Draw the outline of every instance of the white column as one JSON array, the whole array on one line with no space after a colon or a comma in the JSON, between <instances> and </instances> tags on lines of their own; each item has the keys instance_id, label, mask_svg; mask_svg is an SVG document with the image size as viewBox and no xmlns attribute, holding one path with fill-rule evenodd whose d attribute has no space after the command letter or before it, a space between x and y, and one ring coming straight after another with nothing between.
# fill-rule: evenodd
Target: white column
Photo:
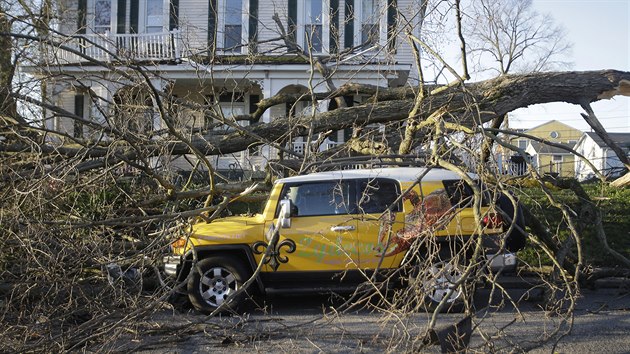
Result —
<instances>
[{"instance_id":1,"label":"white column","mask_svg":"<svg viewBox=\"0 0 630 354\"><path fill-rule=\"evenodd\" d=\"M273 93L272 92L272 87L271 80L266 72L265 77L261 83L260 82L262 94L261 100L267 98L272 97ZM275 158L275 154L273 150L275 150L268 145L264 145L261 149L261 155L265 161L269 161L270 159ZM263 123L271 123L271 110L267 109L263 114L261 118Z\"/></svg>"},{"instance_id":2,"label":"white column","mask_svg":"<svg viewBox=\"0 0 630 354\"><path fill-rule=\"evenodd\" d=\"M161 118L159 114L157 103L154 97L152 95L152 101L154 113L153 114L153 121L152 125L154 130L160 130L163 126ZM151 79L150 82L155 89L158 93L162 92L168 85L168 81L161 79ZM167 103L164 101L164 97L159 97L161 102L164 107Z\"/></svg>"}]
</instances>

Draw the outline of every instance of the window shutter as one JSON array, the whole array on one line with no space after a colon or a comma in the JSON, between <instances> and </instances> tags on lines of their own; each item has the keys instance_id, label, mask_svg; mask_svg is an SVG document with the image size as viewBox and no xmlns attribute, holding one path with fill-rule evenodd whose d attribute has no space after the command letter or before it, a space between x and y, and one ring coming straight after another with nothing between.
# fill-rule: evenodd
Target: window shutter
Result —
<instances>
[{"instance_id":1,"label":"window shutter","mask_svg":"<svg viewBox=\"0 0 630 354\"><path fill-rule=\"evenodd\" d=\"M345 9L344 28L344 48L350 48L354 46L354 0L345 0L344 11Z\"/></svg>"},{"instance_id":2,"label":"window shutter","mask_svg":"<svg viewBox=\"0 0 630 354\"><path fill-rule=\"evenodd\" d=\"M296 39L297 31L297 0L288 0L288 35L291 41L297 43Z\"/></svg>"},{"instance_id":3,"label":"window shutter","mask_svg":"<svg viewBox=\"0 0 630 354\"><path fill-rule=\"evenodd\" d=\"M178 21L179 17L179 0L172 0L170 1L169 14L169 30L173 30L179 27Z\"/></svg>"},{"instance_id":4,"label":"window shutter","mask_svg":"<svg viewBox=\"0 0 630 354\"><path fill-rule=\"evenodd\" d=\"M249 31L248 36L249 44L249 48L251 52L256 52L257 33L258 15L258 0L249 0Z\"/></svg>"},{"instance_id":5,"label":"window shutter","mask_svg":"<svg viewBox=\"0 0 630 354\"><path fill-rule=\"evenodd\" d=\"M329 42L329 46L330 46L329 50L331 54L338 53L339 31L339 0L330 0L330 23Z\"/></svg>"},{"instance_id":6,"label":"window shutter","mask_svg":"<svg viewBox=\"0 0 630 354\"><path fill-rule=\"evenodd\" d=\"M130 3L130 25L129 32L132 33L138 33L139 9L139 1L134 1L132 0Z\"/></svg>"},{"instance_id":7,"label":"window shutter","mask_svg":"<svg viewBox=\"0 0 630 354\"><path fill-rule=\"evenodd\" d=\"M78 94L74 96L74 111L75 115L79 117L84 118L84 94ZM73 120L73 137L78 138L83 138L83 123L77 120Z\"/></svg>"},{"instance_id":8,"label":"window shutter","mask_svg":"<svg viewBox=\"0 0 630 354\"><path fill-rule=\"evenodd\" d=\"M79 34L85 34L86 32L86 18L87 4L87 0L79 0L78 3L77 24L77 29Z\"/></svg>"},{"instance_id":9,"label":"window shutter","mask_svg":"<svg viewBox=\"0 0 630 354\"><path fill-rule=\"evenodd\" d=\"M388 0L387 5L387 33L388 47L390 51L394 51L396 47L396 32L397 10L397 0Z\"/></svg>"},{"instance_id":10,"label":"window shutter","mask_svg":"<svg viewBox=\"0 0 630 354\"><path fill-rule=\"evenodd\" d=\"M208 49L210 52L214 52L216 40L217 15L217 7L216 0L209 0L208 17L208 38L207 36Z\"/></svg>"},{"instance_id":11,"label":"window shutter","mask_svg":"<svg viewBox=\"0 0 630 354\"><path fill-rule=\"evenodd\" d=\"M116 33L125 33L126 31L126 7L127 1L125 0L118 0L117 11L117 22Z\"/></svg>"}]
</instances>

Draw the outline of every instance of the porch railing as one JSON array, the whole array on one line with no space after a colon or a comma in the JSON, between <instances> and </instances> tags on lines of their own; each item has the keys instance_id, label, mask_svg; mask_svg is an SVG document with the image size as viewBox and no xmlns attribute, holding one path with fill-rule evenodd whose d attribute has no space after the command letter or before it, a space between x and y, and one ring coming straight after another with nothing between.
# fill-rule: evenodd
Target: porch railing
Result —
<instances>
[{"instance_id":1,"label":"porch railing","mask_svg":"<svg viewBox=\"0 0 630 354\"><path fill-rule=\"evenodd\" d=\"M341 144L342 143L330 141L325 141L325 142L318 146L317 150L320 152L328 150L333 148ZM306 142L301 141L303 142L294 142L292 143L293 151L294 151L299 154L305 154Z\"/></svg>"},{"instance_id":2,"label":"porch railing","mask_svg":"<svg viewBox=\"0 0 630 354\"><path fill-rule=\"evenodd\" d=\"M179 40L180 36L178 30L173 30L168 32L139 34L114 34L107 32L103 34L85 34L68 37L61 43L63 47L53 53L53 58L61 63L69 63L86 62L90 59L101 61L131 60L148 61L176 60L181 57ZM63 50L64 46L70 50Z\"/></svg>"}]
</instances>

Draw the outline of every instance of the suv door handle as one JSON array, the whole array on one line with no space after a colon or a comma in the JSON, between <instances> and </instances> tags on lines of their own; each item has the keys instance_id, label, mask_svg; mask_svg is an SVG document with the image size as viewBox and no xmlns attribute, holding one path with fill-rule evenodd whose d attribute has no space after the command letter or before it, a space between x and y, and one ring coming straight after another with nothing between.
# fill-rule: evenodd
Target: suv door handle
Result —
<instances>
[{"instance_id":1,"label":"suv door handle","mask_svg":"<svg viewBox=\"0 0 630 354\"><path fill-rule=\"evenodd\" d=\"M333 226L329 229L333 232L338 232L351 231L355 230L355 227L351 225L346 225L344 226Z\"/></svg>"}]
</instances>

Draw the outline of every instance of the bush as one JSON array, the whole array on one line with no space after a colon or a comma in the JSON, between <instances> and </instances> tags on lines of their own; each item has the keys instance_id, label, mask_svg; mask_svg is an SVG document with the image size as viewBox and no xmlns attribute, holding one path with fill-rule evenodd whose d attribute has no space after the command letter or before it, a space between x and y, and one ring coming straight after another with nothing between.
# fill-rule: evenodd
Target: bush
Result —
<instances>
[{"instance_id":1,"label":"bush","mask_svg":"<svg viewBox=\"0 0 630 354\"><path fill-rule=\"evenodd\" d=\"M607 185L599 183L587 183L582 186L591 199L601 211L602 215L604 228L610 247L630 258L630 219L627 215L630 208L630 189L613 188ZM561 211L552 205L540 187L526 186L518 190L519 198L559 241L565 240L570 234L567 223L564 219ZM577 217L578 227L582 229L582 247L584 254L584 259L587 264L598 266L613 266L617 265L616 261L606 252L597 238L592 220ZM581 202L572 190L552 188L552 193L557 200L579 214ZM535 264L550 265L550 260L544 256L539 258L532 248L527 248L518 255L527 262Z\"/></svg>"}]
</instances>

